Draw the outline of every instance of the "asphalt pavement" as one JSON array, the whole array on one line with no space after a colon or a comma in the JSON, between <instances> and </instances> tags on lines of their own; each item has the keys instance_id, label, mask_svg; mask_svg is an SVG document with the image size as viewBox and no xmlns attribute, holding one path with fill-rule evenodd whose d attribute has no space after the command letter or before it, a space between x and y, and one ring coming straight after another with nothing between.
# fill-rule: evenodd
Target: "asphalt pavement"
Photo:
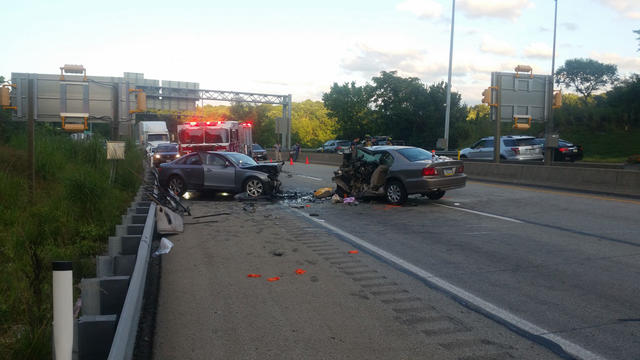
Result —
<instances>
[{"instance_id":1,"label":"asphalt pavement","mask_svg":"<svg viewBox=\"0 0 640 360\"><path fill-rule=\"evenodd\" d=\"M460 292L499 319L511 318L511 323L530 333L552 340L579 358L640 359L639 333L640 293L640 224L637 220L640 204L637 199L470 181L464 189L451 191L440 201L431 201L414 195L404 207L392 207L379 200L366 201L355 207L319 203L300 211L323 221L317 225L329 225L335 231L344 231L343 237L352 236L388 254L380 257L405 269L415 267L417 273L425 272L429 277L454 288L452 295ZM304 190L329 180L334 167L296 165L288 169L295 188ZM405 265L389 260L389 256L398 258ZM319 180L304 180L308 174Z\"/></svg>"},{"instance_id":2,"label":"asphalt pavement","mask_svg":"<svg viewBox=\"0 0 640 360\"><path fill-rule=\"evenodd\" d=\"M311 203L301 209L291 208L287 202L244 202L207 194L198 194L189 201L194 216L185 218L185 233L168 237L176 244L163 260L154 349L154 359L490 359L555 359L556 355L530 338L522 336L422 280L381 258L366 248L353 243L339 233L320 225L321 221L314 211L335 211L352 220L346 229L357 234L372 234L368 224L361 222L357 211L366 210L366 206L348 208L323 202ZM324 170L312 171L310 165L303 174L288 168L283 177L286 189L303 191L325 185ZM387 238L387 231L380 231L374 237Z\"/></svg>"}]
</instances>

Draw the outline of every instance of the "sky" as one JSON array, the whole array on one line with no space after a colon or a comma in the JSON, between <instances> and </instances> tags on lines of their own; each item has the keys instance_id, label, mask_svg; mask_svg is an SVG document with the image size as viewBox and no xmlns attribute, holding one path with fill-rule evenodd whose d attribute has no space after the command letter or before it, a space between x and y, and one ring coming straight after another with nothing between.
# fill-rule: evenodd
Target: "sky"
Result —
<instances>
[{"instance_id":1,"label":"sky","mask_svg":"<svg viewBox=\"0 0 640 360\"><path fill-rule=\"evenodd\" d=\"M447 80L452 12L452 0L334 0L312 1L299 0L191 1L35 1L23 0L2 7L4 33L0 55L0 75L10 78L12 72L57 74L63 64L83 64L91 76L123 76L123 72L139 72L149 79L199 82L202 89L281 94L292 94L293 101L320 100L333 83L355 82L362 86L382 71L397 71L399 75L417 77L427 85ZM554 0L456 0L452 90L460 93L464 102L472 106L480 102L482 90L490 85L490 74L495 71L512 72L517 64L531 65L535 74L551 74L552 62ZM640 29L640 0L558 0L556 69L568 59L587 58L617 65L622 76L640 72L640 42L633 30Z\"/></svg>"}]
</instances>

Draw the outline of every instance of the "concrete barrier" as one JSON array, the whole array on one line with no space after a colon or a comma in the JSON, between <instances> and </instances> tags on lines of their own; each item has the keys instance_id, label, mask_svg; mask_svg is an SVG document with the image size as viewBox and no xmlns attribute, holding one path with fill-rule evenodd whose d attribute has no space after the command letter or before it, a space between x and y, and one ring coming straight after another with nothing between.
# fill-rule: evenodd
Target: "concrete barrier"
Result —
<instances>
[{"instance_id":1,"label":"concrete barrier","mask_svg":"<svg viewBox=\"0 0 640 360\"><path fill-rule=\"evenodd\" d=\"M551 166L529 163L525 164L512 162L496 164L491 162L471 161L465 161L465 174L472 180L481 180L523 185L540 186L576 191L584 191L626 196L640 196L640 171L622 169L620 164L596 164L592 166L588 163L556 163ZM307 157L312 164L317 164L339 166L342 162L342 155L333 153L321 153L302 151L298 158L297 163L304 163ZM269 150L269 155L273 160L273 151ZM290 161L286 156L286 162Z\"/></svg>"},{"instance_id":2,"label":"concrete barrier","mask_svg":"<svg viewBox=\"0 0 640 360\"><path fill-rule=\"evenodd\" d=\"M539 186L578 191L583 191L628 196L640 196L640 171L598 168L591 168L555 165L551 166L537 165L502 164L468 161L464 163L466 173L471 180L482 180L525 185Z\"/></svg>"}]
</instances>

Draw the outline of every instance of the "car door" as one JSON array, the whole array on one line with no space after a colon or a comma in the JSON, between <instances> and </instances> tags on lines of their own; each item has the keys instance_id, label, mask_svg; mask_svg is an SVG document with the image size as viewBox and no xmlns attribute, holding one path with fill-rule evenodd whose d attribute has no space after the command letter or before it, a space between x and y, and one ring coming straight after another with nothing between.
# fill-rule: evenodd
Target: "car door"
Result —
<instances>
[{"instance_id":1,"label":"car door","mask_svg":"<svg viewBox=\"0 0 640 360\"><path fill-rule=\"evenodd\" d=\"M203 183L203 164L200 153L196 153L188 156L181 167L187 184L189 188L198 188L202 187Z\"/></svg>"},{"instance_id":2,"label":"car door","mask_svg":"<svg viewBox=\"0 0 640 360\"><path fill-rule=\"evenodd\" d=\"M482 149L487 140L481 140L476 143L470 147L470 151L466 154L468 158L478 159L481 158L482 153Z\"/></svg>"},{"instance_id":3,"label":"car door","mask_svg":"<svg viewBox=\"0 0 640 360\"><path fill-rule=\"evenodd\" d=\"M493 158L494 148L494 142L493 138L488 140L484 140L479 146L477 154L477 158L480 159L491 159Z\"/></svg>"},{"instance_id":4,"label":"car door","mask_svg":"<svg viewBox=\"0 0 640 360\"><path fill-rule=\"evenodd\" d=\"M218 154L208 153L206 159L206 163L203 165L204 169L204 182L205 188L212 189L219 189L221 190L234 188L235 184L235 174L236 168L230 161L226 160L223 156Z\"/></svg>"}]
</instances>

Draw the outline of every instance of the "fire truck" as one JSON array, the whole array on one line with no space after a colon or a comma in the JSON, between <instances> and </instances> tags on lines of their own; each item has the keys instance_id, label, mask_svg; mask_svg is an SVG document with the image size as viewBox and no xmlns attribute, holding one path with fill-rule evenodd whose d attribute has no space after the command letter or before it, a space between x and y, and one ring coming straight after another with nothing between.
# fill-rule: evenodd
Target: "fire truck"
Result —
<instances>
[{"instance_id":1,"label":"fire truck","mask_svg":"<svg viewBox=\"0 0 640 360\"><path fill-rule=\"evenodd\" d=\"M209 121L203 122L191 121L177 126L177 135L180 155L188 154L192 152L209 151L220 151L239 152L251 156L252 144L252 122L223 121Z\"/></svg>"}]
</instances>

